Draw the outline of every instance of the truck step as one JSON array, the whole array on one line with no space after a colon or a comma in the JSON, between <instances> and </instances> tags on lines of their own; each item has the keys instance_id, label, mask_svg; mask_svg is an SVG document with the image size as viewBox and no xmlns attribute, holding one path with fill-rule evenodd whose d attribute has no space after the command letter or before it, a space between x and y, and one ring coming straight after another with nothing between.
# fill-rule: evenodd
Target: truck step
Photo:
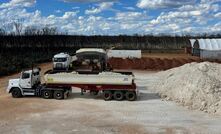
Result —
<instances>
[{"instance_id":1,"label":"truck step","mask_svg":"<svg viewBox=\"0 0 221 134\"><path fill-rule=\"evenodd\" d=\"M36 93L24 92L24 95L29 95L27 96L31 95L29 96L34 96L35 94Z\"/></svg>"},{"instance_id":2,"label":"truck step","mask_svg":"<svg viewBox=\"0 0 221 134\"><path fill-rule=\"evenodd\" d=\"M35 95L35 90L33 89L24 89L23 91L24 95Z\"/></svg>"}]
</instances>

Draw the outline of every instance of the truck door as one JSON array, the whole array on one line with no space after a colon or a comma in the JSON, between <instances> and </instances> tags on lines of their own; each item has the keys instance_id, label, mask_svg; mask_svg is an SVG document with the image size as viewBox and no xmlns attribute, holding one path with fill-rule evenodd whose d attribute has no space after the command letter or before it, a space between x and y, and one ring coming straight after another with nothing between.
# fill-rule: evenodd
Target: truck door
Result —
<instances>
[{"instance_id":1,"label":"truck door","mask_svg":"<svg viewBox=\"0 0 221 134\"><path fill-rule=\"evenodd\" d=\"M31 79L31 74L27 72L22 72L22 73L19 83L21 87L25 89L26 88L32 88Z\"/></svg>"}]
</instances>

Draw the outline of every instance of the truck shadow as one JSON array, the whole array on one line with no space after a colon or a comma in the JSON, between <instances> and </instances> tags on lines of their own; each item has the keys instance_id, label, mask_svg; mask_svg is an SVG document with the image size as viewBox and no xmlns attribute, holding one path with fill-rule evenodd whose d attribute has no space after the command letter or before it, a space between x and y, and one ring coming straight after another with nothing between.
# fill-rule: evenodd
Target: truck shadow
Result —
<instances>
[{"instance_id":1,"label":"truck shadow","mask_svg":"<svg viewBox=\"0 0 221 134\"><path fill-rule=\"evenodd\" d=\"M82 96L80 92L79 93L77 92L73 92L75 93L71 93L67 99L69 100L70 99L74 99L78 98L79 100L79 98L86 99L101 100L103 100L102 95L101 94L95 95L93 95L89 93L84 93Z\"/></svg>"},{"instance_id":2,"label":"truck shadow","mask_svg":"<svg viewBox=\"0 0 221 134\"><path fill-rule=\"evenodd\" d=\"M154 100L161 99L160 96L156 93L147 93L141 92L139 96L138 97L137 101L143 101L150 100Z\"/></svg>"},{"instance_id":3,"label":"truck shadow","mask_svg":"<svg viewBox=\"0 0 221 134\"><path fill-rule=\"evenodd\" d=\"M146 87L138 87L139 89L139 93L138 97L136 101L143 101L152 100L161 99L159 95L157 93L153 93L149 91ZM103 100L102 95L100 92L98 95L93 95L89 93L84 93L84 96L83 94L82 96L80 92L74 92L72 93L71 93L67 99L74 99L78 98L79 100L79 98L86 99L99 100ZM123 101L127 101L125 98Z\"/></svg>"},{"instance_id":4,"label":"truck shadow","mask_svg":"<svg viewBox=\"0 0 221 134\"><path fill-rule=\"evenodd\" d=\"M143 101L154 100L161 99L159 95L156 93L150 92L150 90L146 87L138 87L139 93L138 97L136 101ZM97 94L99 95L95 95L88 93L84 93L82 96L80 92L73 90L73 92L67 97L69 98L65 98L65 100L78 99L84 99L99 100L103 100L102 93ZM27 98L31 98L34 99L39 97L33 96L26 96L24 97L23 98L23 99ZM122 101L127 101L124 97L124 100ZM115 99L111 100L114 101L114 100Z\"/></svg>"},{"instance_id":5,"label":"truck shadow","mask_svg":"<svg viewBox=\"0 0 221 134\"><path fill-rule=\"evenodd\" d=\"M151 91L147 88L149 87L141 86L136 87L138 88L140 94L138 98L138 101L143 101L150 100L161 99L158 93L149 92Z\"/></svg>"},{"instance_id":6,"label":"truck shadow","mask_svg":"<svg viewBox=\"0 0 221 134\"><path fill-rule=\"evenodd\" d=\"M83 95L80 94L82 93L73 92L75 93L71 93L65 100L80 99L84 99L99 100L103 100L102 95L103 94L95 95L97 96L93 95L89 94L90 93L86 93ZM150 93L140 92L140 95L138 97L136 101L143 101L154 100L161 99L157 93ZM30 99L30 98L32 99L36 99L40 97L32 96L26 96L21 99L27 99L25 98ZM125 99L123 100L121 101L128 101ZM50 98L49 100L51 100Z\"/></svg>"}]
</instances>

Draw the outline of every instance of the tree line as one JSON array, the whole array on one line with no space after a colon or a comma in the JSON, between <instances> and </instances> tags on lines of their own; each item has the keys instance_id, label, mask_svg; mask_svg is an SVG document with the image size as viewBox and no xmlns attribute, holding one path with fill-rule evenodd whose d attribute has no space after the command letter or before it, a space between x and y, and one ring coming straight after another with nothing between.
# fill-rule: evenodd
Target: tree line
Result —
<instances>
[{"instance_id":1,"label":"tree line","mask_svg":"<svg viewBox=\"0 0 221 134\"><path fill-rule=\"evenodd\" d=\"M11 29L13 26L14 32L6 32L10 27L0 28L0 76L10 74L10 73L17 72L25 68L30 67L34 64L50 61L54 54L61 52L68 52L73 55L77 49L85 47L102 48L106 49L111 48L115 45L115 49L136 49L147 50L148 52L152 52L155 50L159 50L159 52L171 52L168 50L180 50L186 47L190 46L189 38L220 38L221 34L212 35L208 35L192 36L187 35L183 36L179 36L161 35L157 36L151 35L137 35L139 34L131 35L118 35L114 36L102 35L94 35L90 36L78 35L70 35L67 33L63 33L59 32L57 28L47 26L40 29L33 27L28 27L24 28L22 23L11 23Z\"/></svg>"}]
</instances>

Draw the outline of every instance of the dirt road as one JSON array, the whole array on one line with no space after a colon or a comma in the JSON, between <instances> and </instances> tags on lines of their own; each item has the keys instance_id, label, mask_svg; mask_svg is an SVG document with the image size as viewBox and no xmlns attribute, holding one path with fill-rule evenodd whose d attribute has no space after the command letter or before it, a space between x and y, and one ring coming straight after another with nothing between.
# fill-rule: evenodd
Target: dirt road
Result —
<instances>
[{"instance_id":1,"label":"dirt road","mask_svg":"<svg viewBox=\"0 0 221 134\"><path fill-rule=\"evenodd\" d=\"M155 72L134 71L136 78L136 82L141 93L139 99L133 102L123 101L120 102L116 101L106 101L102 100L101 96L92 96L87 94L81 97L79 90L73 90L71 97L65 100L47 100L35 97L27 97L18 99L14 99L9 95L4 92L9 78L14 78L19 75L14 75L0 79L1 84L0 91L0 133L9 134L37 134L41 133L46 134L58 134L62 133L73 134L73 133L80 134L116 134L120 133L127 134L151 134L155 133L170 134L179 133L183 134L190 133L197 133L201 134L205 133L219 134L221 130L220 126L221 122L221 117L212 116L201 112L188 110L181 106L179 106L173 102L163 101L154 93L150 92L151 85L158 79L155 75ZM50 68L49 64L42 65L43 70Z\"/></svg>"}]
</instances>

